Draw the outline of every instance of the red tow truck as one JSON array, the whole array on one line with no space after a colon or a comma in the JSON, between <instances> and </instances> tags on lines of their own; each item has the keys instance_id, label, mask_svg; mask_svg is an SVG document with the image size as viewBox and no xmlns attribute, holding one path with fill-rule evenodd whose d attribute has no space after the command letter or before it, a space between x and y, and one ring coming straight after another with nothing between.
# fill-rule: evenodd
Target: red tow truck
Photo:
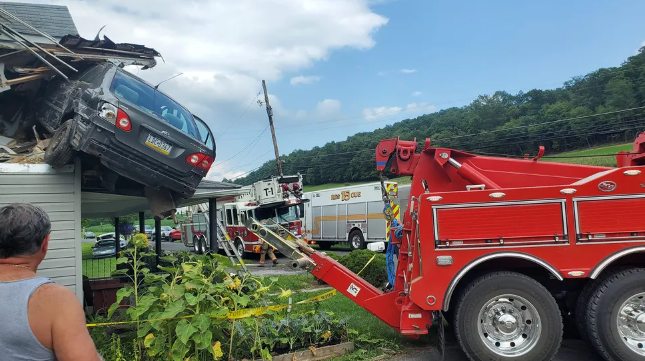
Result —
<instances>
[{"instance_id":1,"label":"red tow truck","mask_svg":"<svg viewBox=\"0 0 645 361\"><path fill-rule=\"evenodd\" d=\"M560 348L564 328L572 327L608 361L645 361L645 172L645 136L645 132L635 140L633 152L619 154L617 168L540 162L544 149L532 160L482 156L456 150L431 147L429 139L424 144L396 139L381 140L376 150L377 170L412 176L410 199L400 229L391 227L391 243L399 249L393 284L381 291L321 252L311 252L293 263L309 269L313 275L324 281L404 335L415 338L428 332L429 327L436 323L442 337L444 316L452 327L461 346L472 361L509 360L536 361L551 360Z\"/></svg>"}]
</instances>

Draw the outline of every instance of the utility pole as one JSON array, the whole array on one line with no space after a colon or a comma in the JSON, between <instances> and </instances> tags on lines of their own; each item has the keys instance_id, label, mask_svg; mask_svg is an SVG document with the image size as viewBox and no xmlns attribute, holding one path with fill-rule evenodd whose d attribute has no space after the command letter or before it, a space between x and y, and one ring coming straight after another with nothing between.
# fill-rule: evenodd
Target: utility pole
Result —
<instances>
[{"instance_id":1,"label":"utility pole","mask_svg":"<svg viewBox=\"0 0 645 361\"><path fill-rule=\"evenodd\" d=\"M277 169L280 176L283 176L281 162L279 157L279 153L276 136L273 121L273 112L269 102L269 99L267 90L265 80L262 80L262 84L264 92L265 102L267 112L272 136L275 153L276 160L277 164Z\"/></svg>"}]
</instances>

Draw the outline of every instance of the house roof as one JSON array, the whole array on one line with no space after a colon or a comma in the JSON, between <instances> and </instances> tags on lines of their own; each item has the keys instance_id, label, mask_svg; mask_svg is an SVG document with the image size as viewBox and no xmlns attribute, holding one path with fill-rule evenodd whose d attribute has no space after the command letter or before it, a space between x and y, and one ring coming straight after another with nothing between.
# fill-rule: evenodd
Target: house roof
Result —
<instances>
[{"instance_id":1,"label":"house roof","mask_svg":"<svg viewBox=\"0 0 645 361\"><path fill-rule=\"evenodd\" d=\"M78 31L67 7L59 5L37 4L6 2L0 1L0 7L10 13L39 30L48 34L56 38L61 38L66 35L78 35ZM0 14L0 20L16 31L22 34L39 35L28 27L10 18L3 18Z\"/></svg>"}]
</instances>

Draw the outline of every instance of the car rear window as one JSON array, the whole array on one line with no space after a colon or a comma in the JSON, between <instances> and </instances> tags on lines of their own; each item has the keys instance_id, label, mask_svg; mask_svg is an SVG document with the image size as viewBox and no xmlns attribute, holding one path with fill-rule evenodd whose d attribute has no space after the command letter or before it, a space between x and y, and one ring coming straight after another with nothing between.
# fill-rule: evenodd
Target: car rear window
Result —
<instances>
[{"instance_id":1,"label":"car rear window","mask_svg":"<svg viewBox=\"0 0 645 361\"><path fill-rule=\"evenodd\" d=\"M147 84L133 77L122 71L117 71L112 81L110 90L118 99L126 101L136 106L141 109L157 116L163 119L169 124L195 139L202 140L192 115L176 102Z\"/></svg>"}]
</instances>

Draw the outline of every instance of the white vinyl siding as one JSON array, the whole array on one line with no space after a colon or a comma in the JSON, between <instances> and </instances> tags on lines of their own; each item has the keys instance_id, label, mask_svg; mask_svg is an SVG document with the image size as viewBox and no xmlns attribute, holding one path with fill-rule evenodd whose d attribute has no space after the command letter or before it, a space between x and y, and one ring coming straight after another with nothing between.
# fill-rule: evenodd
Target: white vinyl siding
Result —
<instances>
[{"instance_id":1,"label":"white vinyl siding","mask_svg":"<svg viewBox=\"0 0 645 361\"><path fill-rule=\"evenodd\" d=\"M39 268L39 275L50 278L57 283L70 288L82 300L81 210L81 198L80 173L75 171L75 167L70 165L59 170L55 170L44 164L31 165L23 164L5 164L0 164L0 206L18 202L34 204L44 209L49 215L52 225L52 229L48 252L46 258Z\"/></svg>"}]
</instances>

